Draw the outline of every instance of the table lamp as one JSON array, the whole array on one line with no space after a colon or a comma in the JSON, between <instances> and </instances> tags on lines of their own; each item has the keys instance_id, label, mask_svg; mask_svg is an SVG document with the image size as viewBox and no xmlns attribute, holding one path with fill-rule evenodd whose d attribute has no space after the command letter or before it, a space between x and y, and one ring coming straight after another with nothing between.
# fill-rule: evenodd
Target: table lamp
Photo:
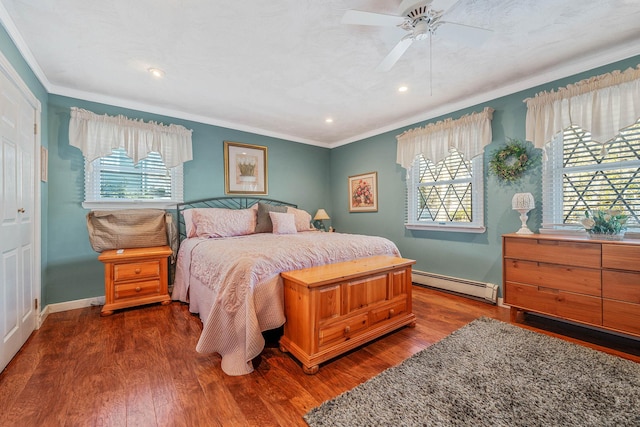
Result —
<instances>
[{"instance_id":1,"label":"table lamp","mask_svg":"<svg viewBox=\"0 0 640 427\"><path fill-rule=\"evenodd\" d=\"M516 193L512 199L512 209L518 211L520 214L520 219L522 224L520 229L515 234L533 234L533 232L529 230L526 223L527 221L527 215L529 211L535 208L535 201L533 195L530 193Z\"/></svg>"},{"instance_id":2,"label":"table lamp","mask_svg":"<svg viewBox=\"0 0 640 427\"><path fill-rule=\"evenodd\" d=\"M323 220L329 220L330 218L324 209L318 209L314 217L314 226L318 229L324 231L326 231L325 224L324 226Z\"/></svg>"}]
</instances>

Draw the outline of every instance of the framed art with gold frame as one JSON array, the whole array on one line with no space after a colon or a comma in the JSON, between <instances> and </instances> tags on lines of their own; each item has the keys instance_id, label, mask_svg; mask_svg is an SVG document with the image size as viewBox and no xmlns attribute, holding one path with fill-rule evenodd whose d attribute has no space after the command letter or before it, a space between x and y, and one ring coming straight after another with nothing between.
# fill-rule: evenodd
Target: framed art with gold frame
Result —
<instances>
[{"instance_id":1,"label":"framed art with gold frame","mask_svg":"<svg viewBox=\"0 0 640 427\"><path fill-rule=\"evenodd\" d=\"M348 177L349 195L349 212L376 212L378 208L377 175L377 171L364 174L356 175Z\"/></svg>"},{"instance_id":2,"label":"framed art with gold frame","mask_svg":"<svg viewBox=\"0 0 640 427\"><path fill-rule=\"evenodd\" d=\"M267 170L268 158L267 147L227 141L224 141L224 163L225 185L225 194L257 194L266 195L268 192L268 179Z\"/></svg>"}]
</instances>

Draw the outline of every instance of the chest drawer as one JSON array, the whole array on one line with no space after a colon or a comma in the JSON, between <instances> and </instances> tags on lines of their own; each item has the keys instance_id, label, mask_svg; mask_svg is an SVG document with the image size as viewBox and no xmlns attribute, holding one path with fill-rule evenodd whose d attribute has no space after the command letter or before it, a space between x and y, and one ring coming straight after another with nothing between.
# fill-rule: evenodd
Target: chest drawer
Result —
<instances>
[{"instance_id":1,"label":"chest drawer","mask_svg":"<svg viewBox=\"0 0 640 427\"><path fill-rule=\"evenodd\" d=\"M407 312L407 304L406 299L401 299L385 306L371 310L369 320L371 325L375 324L382 321L387 320Z\"/></svg>"},{"instance_id":2,"label":"chest drawer","mask_svg":"<svg viewBox=\"0 0 640 427\"><path fill-rule=\"evenodd\" d=\"M152 261L136 262L122 264L114 264L114 282L131 280L154 277L158 277L160 274L160 260L156 260Z\"/></svg>"},{"instance_id":3,"label":"chest drawer","mask_svg":"<svg viewBox=\"0 0 640 427\"><path fill-rule=\"evenodd\" d=\"M640 246L636 245L632 246L611 244L602 244L602 264L603 268L607 268L636 271L640 271Z\"/></svg>"},{"instance_id":4,"label":"chest drawer","mask_svg":"<svg viewBox=\"0 0 640 427\"><path fill-rule=\"evenodd\" d=\"M621 331L627 333L631 333L636 335L640 335L640 305L626 302L609 300L605 299L603 302L603 326Z\"/></svg>"},{"instance_id":5,"label":"chest drawer","mask_svg":"<svg viewBox=\"0 0 640 427\"><path fill-rule=\"evenodd\" d=\"M620 271L603 270L602 274L603 282L603 296L604 298L640 304L640 274L636 273Z\"/></svg>"},{"instance_id":6,"label":"chest drawer","mask_svg":"<svg viewBox=\"0 0 640 427\"><path fill-rule=\"evenodd\" d=\"M518 307L525 307L530 310L566 319L578 321L595 325L602 325L602 298L568 292L555 289L517 283L507 282L505 290L505 303L511 305Z\"/></svg>"},{"instance_id":7,"label":"chest drawer","mask_svg":"<svg viewBox=\"0 0 640 427\"><path fill-rule=\"evenodd\" d=\"M516 282L546 287L551 286L560 290L590 295L599 297L601 294L601 270L561 265L534 262L510 259L505 259L505 280L511 282Z\"/></svg>"},{"instance_id":8,"label":"chest drawer","mask_svg":"<svg viewBox=\"0 0 640 427\"><path fill-rule=\"evenodd\" d=\"M361 315L357 315L323 327L319 330L318 343L320 349L329 345L349 339L351 336L368 327L368 317L366 313Z\"/></svg>"},{"instance_id":9,"label":"chest drawer","mask_svg":"<svg viewBox=\"0 0 640 427\"><path fill-rule=\"evenodd\" d=\"M535 261L539 262L596 268L600 268L601 264L601 245L595 243L537 239L507 238L504 239L504 256L508 258L517 258L522 260Z\"/></svg>"}]
</instances>

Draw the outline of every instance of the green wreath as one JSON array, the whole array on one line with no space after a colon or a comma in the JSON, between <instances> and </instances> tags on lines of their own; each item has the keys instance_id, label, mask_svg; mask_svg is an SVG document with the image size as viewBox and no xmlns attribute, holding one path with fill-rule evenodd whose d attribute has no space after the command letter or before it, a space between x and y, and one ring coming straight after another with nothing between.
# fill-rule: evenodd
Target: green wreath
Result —
<instances>
[{"instance_id":1,"label":"green wreath","mask_svg":"<svg viewBox=\"0 0 640 427\"><path fill-rule=\"evenodd\" d=\"M527 170L530 165L531 157L525 145L521 141L510 139L507 143L505 147L494 152L489 163L490 169L499 179L508 182L513 182L519 179L523 173Z\"/></svg>"}]
</instances>

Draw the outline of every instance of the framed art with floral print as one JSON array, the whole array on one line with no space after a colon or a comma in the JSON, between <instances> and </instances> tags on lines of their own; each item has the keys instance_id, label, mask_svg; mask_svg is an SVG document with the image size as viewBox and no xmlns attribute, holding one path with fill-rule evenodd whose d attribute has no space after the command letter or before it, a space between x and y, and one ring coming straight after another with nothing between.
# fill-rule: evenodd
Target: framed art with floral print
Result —
<instances>
[{"instance_id":1,"label":"framed art with floral print","mask_svg":"<svg viewBox=\"0 0 640 427\"><path fill-rule=\"evenodd\" d=\"M225 194L259 194L266 195L268 192L268 181L267 166L268 162L267 147L260 146L227 141L224 141Z\"/></svg>"},{"instance_id":2,"label":"framed art with floral print","mask_svg":"<svg viewBox=\"0 0 640 427\"><path fill-rule=\"evenodd\" d=\"M351 176L348 179L349 191L349 212L376 212L378 209L377 173L378 172L371 172L363 174Z\"/></svg>"}]
</instances>

